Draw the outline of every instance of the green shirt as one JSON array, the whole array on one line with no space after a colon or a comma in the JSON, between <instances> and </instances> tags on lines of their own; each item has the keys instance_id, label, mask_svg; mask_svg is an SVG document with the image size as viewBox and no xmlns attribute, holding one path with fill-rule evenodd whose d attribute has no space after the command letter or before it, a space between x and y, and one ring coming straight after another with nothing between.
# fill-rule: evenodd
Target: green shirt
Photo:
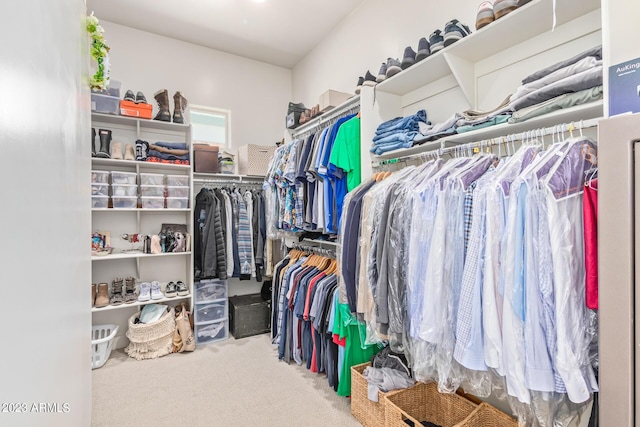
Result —
<instances>
[{"instance_id":1,"label":"green shirt","mask_svg":"<svg viewBox=\"0 0 640 427\"><path fill-rule=\"evenodd\" d=\"M361 144L360 119L356 116L342 124L339 129L330 156L329 162L339 168L345 171L347 175L347 188L350 192L361 183Z\"/></svg>"}]
</instances>

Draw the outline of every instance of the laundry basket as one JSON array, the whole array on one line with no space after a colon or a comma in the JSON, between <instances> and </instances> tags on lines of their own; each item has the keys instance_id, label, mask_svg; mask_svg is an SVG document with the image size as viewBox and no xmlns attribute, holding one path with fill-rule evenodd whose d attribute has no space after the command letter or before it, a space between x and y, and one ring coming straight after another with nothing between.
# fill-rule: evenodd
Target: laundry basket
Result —
<instances>
[{"instance_id":1,"label":"laundry basket","mask_svg":"<svg viewBox=\"0 0 640 427\"><path fill-rule=\"evenodd\" d=\"M92 349L92 369L96 369L102 367L106 362L110 356L112 349L115 337L120 326L112 324L108 324L106 325L97 325L92 327L91 341Z\"/></svg>"}]
</instances>

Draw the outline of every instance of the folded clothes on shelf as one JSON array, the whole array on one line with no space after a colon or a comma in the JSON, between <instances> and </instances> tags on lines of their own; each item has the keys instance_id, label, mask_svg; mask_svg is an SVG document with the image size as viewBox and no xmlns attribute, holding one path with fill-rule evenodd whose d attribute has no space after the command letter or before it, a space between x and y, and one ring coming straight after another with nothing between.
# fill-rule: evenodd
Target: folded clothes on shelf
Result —
<instances>
[{"instance_id":1,"label":"folded clothes on shelf","mask_svg":"<svg viewBox=\"0 0 640 427\"><path fill-rule=\"evenodd\" d=\"M170 164L187 165L191 164L189 160L173 160L163 159L158 157L152 156L148 156L145 161L148 162L157 163Z\"/></svg>"},{"instance_id":2,"label":"folded clothes on shelf","mask_svg":"<svg viewBox=\"0 0 640 427\"><path fill-rule=\"evenodd\" d=\"M373 139L373 145L370 151L375 154L379 155L392 150L411 147L414 143L414 139L418 136L420 127L427 124L427 115L425 110L419 110L416 114L404 117L398 117L383 123L377 127L376 133Z\"/></svg>"},{"instance_id":3,"label":"folded clothes on shelf","mask_svg":"<svg viewBox=\"0 0 640 427\"><path fill-rule=\"evenodd\" d=\"M154 143L154 145L170 149L187 150L188 150L188 147L186 143L176 142L165 142L159 141Z\"/></svg>"},{"instance_id":4,"label":"folded clothes on shelf","mask_svg":"<svg viewBox=\"0 0 640 427\"><path fill-rule=\"evenodd\" d=\"M599 60L603 59L602 58L602 46L598 46L580 53L572 58L562 61L538 71L528 76L522 80L522 84L525 85L534 81L542 78L560 69L571 65L576 63L584 58L591 56Z\"/></svg>"},{"instance_id":5,"label":"folded clothes on shelf","mask_svg":"<svg viewBox=\"0 0 640 427\"><path fill-rule=\"evenodd\" d=\"M603 99L603 87L602 85L587 89L574 93L567 93L538 104L533 105L514 112L508 123L519 123L551 112L597 101Z\"/></svg>"},{"instance_id":6,"label":"folded clothes on shelf","mask_svg":"<svg viewBox=\"0 0 640 427\"><path fill-rule=\"evenodd\" d=\"M154 157L166 160L189 160L190 157L188 153L184 155L179 155L169 154L157 151L150 148L149 149L147 154L147 158L150 157Z\"/></svg>"}]
</instances>

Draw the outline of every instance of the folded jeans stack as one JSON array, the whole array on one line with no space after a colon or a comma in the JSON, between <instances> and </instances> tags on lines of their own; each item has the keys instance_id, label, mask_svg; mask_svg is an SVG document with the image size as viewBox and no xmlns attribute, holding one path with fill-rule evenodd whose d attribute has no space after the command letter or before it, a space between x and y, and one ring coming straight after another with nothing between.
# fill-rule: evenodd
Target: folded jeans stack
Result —
<instances>
[{"instance_id":1,"label":"folded jeans stack","mask_svg":"<svg viewBox=\"0 0 640 427\"><path fill-rule=\"evenodd\" d=\"M419 134L420 127L428 124L427 119L427 115L425 110L419 110L416 114L405 117L399 117L383 123L379 126L373 139L373 145L370 151L374 154L379 155L392 150L411 147L413 145L415 137Z\"/></svg>"},{"instance_id":2,"label":"folded jeans stack","mask_svg":"<svg viewBox=\"0 0 640 427\"><path fill-rule=\"evenodd\" d=\"M510 123L521 122L559 109L566 108L602 99L603 70L602 59L602 48L599 46L583 52L567 60L560 62L534 73L523 80L522 84L511 97L509 106L515 111Z\"/></svg>"},{"instance_id":3,"label":"folded jeans stack","mask_svg":"<svg viewBox=\"0 0 640 427\"><path fill-rule=\"evenodd\" d=\"M168 142L156 142L148 146L146 161L151 162L185 164L189 164L190 156L188 147L186 143Z\"/></svg>"}]
</instances>

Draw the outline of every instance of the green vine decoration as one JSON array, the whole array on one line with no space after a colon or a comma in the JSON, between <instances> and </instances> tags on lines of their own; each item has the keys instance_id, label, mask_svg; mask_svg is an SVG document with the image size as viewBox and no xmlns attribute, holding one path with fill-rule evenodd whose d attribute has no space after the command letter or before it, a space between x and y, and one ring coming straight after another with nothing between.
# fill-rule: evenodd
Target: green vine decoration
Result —
<instances>
[{"instance_id":1,"label":"green vine decoration","mask_svg":"<svg viewBox=\"0 0 640 427\"><path fill-rule=\"evenodd\" d=\"M91 40L91 48L90 46L91 56L97 61L98 67L96 72L92 77L90 81L91 88L95 90L105 90L109 83L110 64L109 59L109 54L110 48L107 44L104 38L104 29L99 25L99 21L92 12L90 16L87 17L87 23L86 27Z\"/></svg>"}]
</instances>

